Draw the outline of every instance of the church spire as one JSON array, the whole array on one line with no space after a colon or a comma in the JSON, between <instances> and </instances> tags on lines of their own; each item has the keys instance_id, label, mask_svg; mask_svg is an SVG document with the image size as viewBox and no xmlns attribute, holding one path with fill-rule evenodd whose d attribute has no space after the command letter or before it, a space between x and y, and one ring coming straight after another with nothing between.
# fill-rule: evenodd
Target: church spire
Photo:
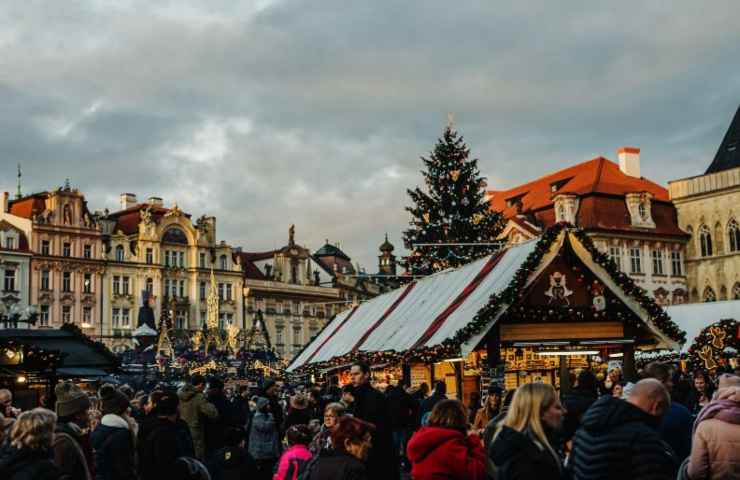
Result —
<instances>
[{"instance_id":1,"label":"church spire","mask_svg":"<svg viewBox=\"0 0 740 480\"><path fill-rule=\"evenodd\" d=\"M16 199L18 199L22 198L21 181L22 176L21 167L20 163L18 163L17 172L17 186Z\"/></svg>"}]
</instances>

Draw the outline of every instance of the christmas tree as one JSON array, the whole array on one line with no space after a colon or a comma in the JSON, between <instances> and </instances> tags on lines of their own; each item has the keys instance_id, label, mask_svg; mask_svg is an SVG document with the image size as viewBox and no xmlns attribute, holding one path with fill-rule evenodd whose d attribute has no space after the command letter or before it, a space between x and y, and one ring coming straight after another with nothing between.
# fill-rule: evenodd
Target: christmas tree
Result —
<instances>
[{"instance_id":1,"label":"christmas tree","mask_svg":"<svg viewBox=\"0 0 740 480\"><path fill-rule=\"evenodd\" d=\"M407 191L414 204L405 208L412 216L409 229L404 232L404 244L412 253L401 261L408 273L414 275L427 275L447 268L460 266L496 250L496 246L491 245L503 227L504 223L500 214L490 210L489 204L485 199L485 178L481 177L477 165L477 159L469 159L470 151L450 122L428 158L421 158L427 169L422 172L426 185L426 191L418 187Z\"/></svg>"}]
</instances>

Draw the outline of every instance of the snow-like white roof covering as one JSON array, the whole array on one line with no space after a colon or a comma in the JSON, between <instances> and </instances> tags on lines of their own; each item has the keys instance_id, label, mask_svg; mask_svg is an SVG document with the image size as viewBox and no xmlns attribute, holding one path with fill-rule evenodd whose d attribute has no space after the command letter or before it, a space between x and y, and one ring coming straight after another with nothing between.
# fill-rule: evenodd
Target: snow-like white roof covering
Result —
<instances>
[{"instance_id":1,"label":"snow-like white roof covering","mask_svg":"<svg viewBox=\"0 0 740 480\"><path fill-rule=\"evenodd\" d=\"M740 321L740 300L733 300L731 301L725 301L701 303L685 304L666 307L665 310L671 318L680 328L686 332L686 343L681 347L681 352L687 352L689 347L693 344L694 340L701 332L705 328L712 324L725 319L732 319Z\"/></svg>"}]
</instances>

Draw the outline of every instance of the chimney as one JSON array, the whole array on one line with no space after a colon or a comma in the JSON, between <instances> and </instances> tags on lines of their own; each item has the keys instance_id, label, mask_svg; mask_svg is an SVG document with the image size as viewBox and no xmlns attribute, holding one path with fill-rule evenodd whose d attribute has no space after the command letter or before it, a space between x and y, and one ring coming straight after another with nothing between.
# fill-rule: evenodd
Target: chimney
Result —
<instances>
[{"instance_id":1,"label":"chimney","mask_svg":"<svg viewBox=\"0 0 740 480\"><path fill-rule=\"evenodd\" d=\"M9 192L4 192L3 195L2 200L2 204L0 205L1 209L0 208L0 213L8 213L9 211Z\"/></svg>"},{"instance_id":2,"label":"chimney","mask_svg":"<svg viewBox=\"0 0 740 480\"><path fill-rule=\"evenodd\" d=\"M137 199L135 194L131 193L122 193L120 196L120 206L121 210L125 210L134 206L137 204Z\"/></svg>"},{"instance_id":3,"label":"chimney","mask_svg":"<svg viewBox=\"0 0 740 480\"><path fill-rule=\"evenodd\" d=\"M634 147L620 147L617 151L619 162L619 168L626 175L638 178L641 178L640 169L640 148Z\"/></svg>"},{"instance_id":4,"label":"chimney","mask_svg":"<svg viewBox=\"0 0 740 480\"><path fill-rule=\"evenodd\" d=\"M163 199L160 197L149 197L147 201L148 204L153 206L162 207L163 205Z\"/></svg>"}]
</instances>

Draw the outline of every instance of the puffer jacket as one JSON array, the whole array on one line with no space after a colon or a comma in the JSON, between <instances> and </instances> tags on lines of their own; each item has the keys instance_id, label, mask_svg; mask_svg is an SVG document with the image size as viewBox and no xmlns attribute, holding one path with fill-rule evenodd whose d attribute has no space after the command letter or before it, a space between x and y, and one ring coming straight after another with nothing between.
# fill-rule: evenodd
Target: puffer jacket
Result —
<instances>
[{"instance_id":1,"label":"puffer jacket","mask_svg":"<svg viewBox=\"0 0 740 480\"><path fill-rule=\"evenodd\" d=\"M208 419L214 420L218 418L218 412L215 406L206 400L205 396L192 385L186 383L178 392L180 403L180 413L181 417L188 425L192 438L196 456L199 459L204 459L205 451L205 422Z\"/></svg>"},{"instance_id":2,"label":"puffer jacket","mask_svg":"<svg viewBox=\"0 0 740 480\"><path fill-rule=\"evenodd\" d=\"M544 445L535 442L531 435L517 431L504 425L499 433L493 437L489 451L489 455L495 467L495 479L500 480L521 480L525 479L542 480L557 480L563 477L559 458Z\"/></svg>"},{"instance_id":3,"label":"puffer jacket","mask_svg":"<svg viewBox=\"0 0 740 480\"><path fill-rule=\"evenodd\" d=\"M727 480L740 478L740 404L729 400L713 401L703 410L709 414L699 419L695 429L687 471L691 480Z\"/></svg>"},{"instance_id":4,"label":"puffer jacket","mask_svg":"<svg viewBox=\"0 0 740 480\"><path fill-rule=\"evenodd\" d=\"M133 480L137 478L135 467L135 456L134 435L127 420L120 416L112 414L102 416L101 423L91 435L91 442L94 454L95 476L96 480Z\"/></svg>"},{"instance_id":5,"label":"puffer jacket","mask_svg":"<svg viewBox=\"0 0 740 480\"><path fill-rule=\"evenodd\" d=\"M278 431L278 427L271 413L265 413L257 411L253 416L250 429L248 447L250 455L257 461L264 460L277 460L280 456L280 435Z\"/></svg>"},{"instance_id":6,"label":"puffer jacket","mask_svg":"<svg viewBox=\"0 0 740 480\"><path fill-rule=\"evenodd\" d=\"M676 478L679 463L673 451L661 438L659 431L661 419L647 413L626 401L608 396L603 396L590 407L582 418L580 427L575 434L569 464L573 480L612 479L653 480L672 480Z\"/></svg>"},{"instance_id":7,"label":"puffer jacket","mask_svg":"<svg viewBox=\"0 0 740 480\"><path fill-rule=\"evenodd\" d=\"M407 447L407 455L412 465L411 475L414 480L485 480L485 456L480 438L474 434L468 436L459 430L437 427L423 427L411 437Z\"/></svg>"},{"instance_id":8,"label":"puffer jacket","mask_svg":"<svg viewBox=\"0 0 740 480\"><path fill-rule=\"evenodd\" d=\"M59 470L51 460L52 452L48 451L21 449L16 449L6 444L0 452L0 477L4 480L61 480L64 478Z\"/></svg>"}]
</instances>

